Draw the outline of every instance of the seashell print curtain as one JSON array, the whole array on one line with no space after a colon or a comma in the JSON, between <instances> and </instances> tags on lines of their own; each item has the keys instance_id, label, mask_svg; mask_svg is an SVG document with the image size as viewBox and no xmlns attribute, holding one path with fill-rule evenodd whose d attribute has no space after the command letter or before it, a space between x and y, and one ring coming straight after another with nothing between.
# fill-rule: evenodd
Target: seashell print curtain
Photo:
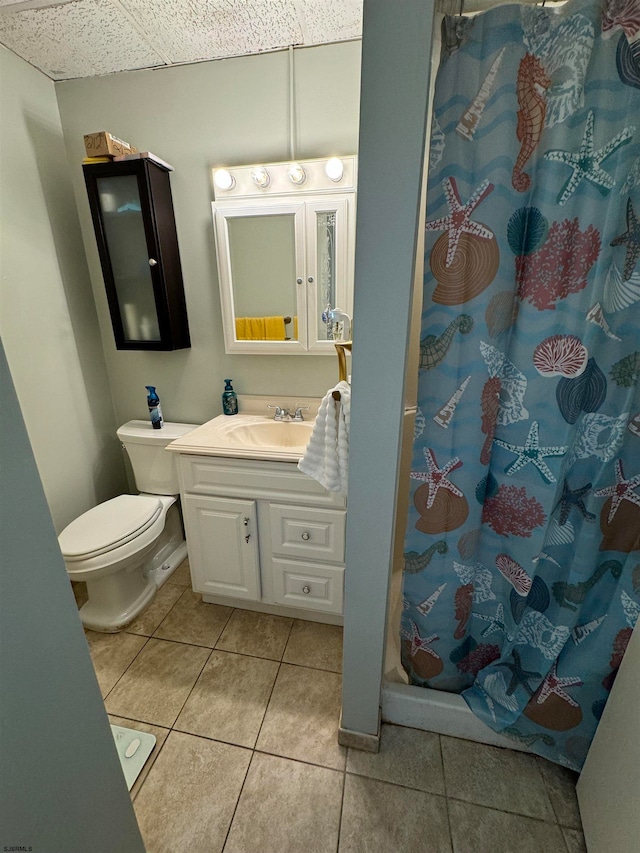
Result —
<instances>
[{"instance_id":1,"label":"seashell print curtain","mask_svg":"<svg viewBox=\"0 0 640 853\"><path fill-rule=\"evenodd\" d=\"M506 5L447 27L459 37L444 50L437 77L430 154L418 408L410 481L411 499L405 544L404 605L401 628L403 666L413 684L462 694L472 711L490 727L569 767L580 770L640 610L640 81L640 0L573 0L559 9Z\"/></svg>"}]
</instances>

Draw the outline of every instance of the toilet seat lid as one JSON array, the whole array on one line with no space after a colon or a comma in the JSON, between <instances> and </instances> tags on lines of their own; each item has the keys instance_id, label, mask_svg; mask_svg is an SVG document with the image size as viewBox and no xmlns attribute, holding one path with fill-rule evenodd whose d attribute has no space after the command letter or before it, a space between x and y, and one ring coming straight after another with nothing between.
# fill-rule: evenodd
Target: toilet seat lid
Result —
<instances>
[{"instance_id":1,"label":"toilet seat lid","mask_svg":"<svg viewBox=\"0 0 640 853\"><path fill-rule=\"evenodd\" d=\"M58 539L64 558L77 560L99 555L125 544L139 535L152 525L161 514L162 504L158 498L144 495L121 495L94 507L72 522L63 530Z\"/></svg>"}]
</instances>

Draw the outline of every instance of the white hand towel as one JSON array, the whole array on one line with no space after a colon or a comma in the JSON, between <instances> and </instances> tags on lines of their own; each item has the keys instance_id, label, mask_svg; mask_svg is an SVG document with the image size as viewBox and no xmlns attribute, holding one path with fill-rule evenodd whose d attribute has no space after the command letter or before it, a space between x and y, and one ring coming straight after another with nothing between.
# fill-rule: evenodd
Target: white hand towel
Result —
<instances>
[{"instance_id":1,"label":"white hand towel","mask_svg":"<svg viewBox=\"0 0 640 853\"><path fill-rule=\"evenodd\" d=\"M348 479L348 463L351 389L347 382L341 381L338 385L328 391L320 405L314 428L303 458L298 461L298 469L313 478L330 491L347 493ZM333 397L333 391L340 391L340 400L336 401Z\"/></svg>"}]
</instances>

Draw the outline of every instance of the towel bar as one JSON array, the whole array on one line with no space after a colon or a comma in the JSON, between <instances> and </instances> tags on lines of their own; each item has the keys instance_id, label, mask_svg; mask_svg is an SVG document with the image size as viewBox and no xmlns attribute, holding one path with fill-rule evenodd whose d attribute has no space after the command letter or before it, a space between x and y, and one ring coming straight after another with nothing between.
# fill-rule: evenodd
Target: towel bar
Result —
<instances>
[{"instance_id":1,"label":"towel bar","mask_svg":"<svg viewBox=\"0 0 640 853\"><path fill-rule=\"evenodd\" d=\"M347 381L347 374L346 351L352 352L352 342L345 342L335 343L338 358L339 370L339 381ZM335 389L332 393L334 400L339 401L341 398L340 392Z\"/></svg>"}]
</instances>

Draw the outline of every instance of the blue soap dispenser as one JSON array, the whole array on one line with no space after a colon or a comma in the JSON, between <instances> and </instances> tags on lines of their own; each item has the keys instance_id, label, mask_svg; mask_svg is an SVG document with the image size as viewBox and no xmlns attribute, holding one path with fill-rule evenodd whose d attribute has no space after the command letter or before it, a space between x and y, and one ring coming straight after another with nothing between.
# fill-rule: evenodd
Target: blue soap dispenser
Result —
<instances>
[{"instance_id":1,"label":"blue soap dispenser","mask_svg":"<svg viewBox=\"0 0 640 853\"><path fill-rule=\"evenodd\" d=\"M147 400L150 418L153 429L160 429L163 425L163 419L159 396L158 395L155 386L145 386L148 393Z\"/></svg>"},{"instance_id":2,"label":"blue soap dispenser","mask_svg":"<svg viewBox=\"0 0 640 853\"><path fill-rule=\"evenodd\" d=\"M225 379L225 388L222 397L222 401L223 413L226 415L234 415L238 413L238 405L237 396L231 384L232 380L230 379Z\"/></svg>"}]
</instances>

